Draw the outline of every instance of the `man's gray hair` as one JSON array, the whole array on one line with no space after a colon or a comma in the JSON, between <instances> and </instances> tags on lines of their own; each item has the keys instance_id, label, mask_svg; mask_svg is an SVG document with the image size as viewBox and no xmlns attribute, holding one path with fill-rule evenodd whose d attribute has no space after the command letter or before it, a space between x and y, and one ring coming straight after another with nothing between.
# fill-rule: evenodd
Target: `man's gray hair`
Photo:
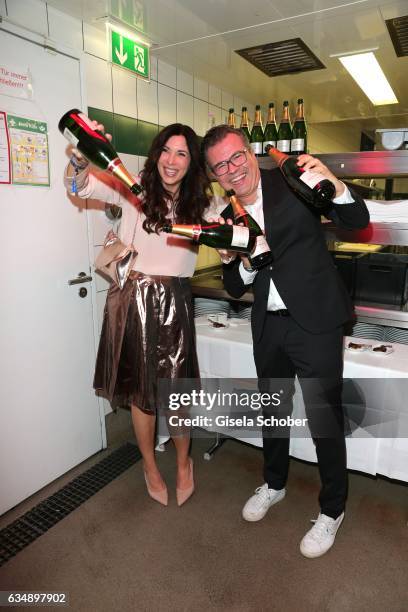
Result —
<instances>
[{"instance_id":1,"label":"man's gray hair","mask_svg":"<svg viewBox=\"0 0 408 612\"><path fill-rule=\"evenodd\" d=\"M242 141L244 148L250 148L250 144L246 136L240 129L234 128L230 126L225 124L226 125L219 125L211 128L205 135L201 143L201 151L203 159L206 160L207 153L208 149L212 147L220 142L226 138L229 134L233 134L238 136Z\"/></svg>"}]
</instances>

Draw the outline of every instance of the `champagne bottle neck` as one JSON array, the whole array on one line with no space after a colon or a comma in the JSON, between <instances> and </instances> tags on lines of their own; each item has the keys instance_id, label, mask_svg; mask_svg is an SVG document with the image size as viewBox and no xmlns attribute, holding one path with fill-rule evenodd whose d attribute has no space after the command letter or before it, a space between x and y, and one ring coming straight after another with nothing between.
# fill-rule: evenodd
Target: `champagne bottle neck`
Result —
<instances>
[{"instance_id":1,"label":"champagne bottle neck","mask_svg":"<svg viewBox=\"0 0 408 612\"><path fill-rule=\"evenodd\" d=\"M245 216L248 214L246 210L239 201L236 196L237 195L231 195L230 197L230 201L233 211L234 215L234 219L236 219L240 217Z\"/></svg>"},{"instance_id":2,"label":"champagne bottle neck","mask_svg":"<svg viewBox=\"0 0 408 612\"><path fill-rule=\"evenodd\" d=\"M254 126L262 126L261 110L257 110L255 113Z\"/></svg>"},{"instance_id":3,"label":"champagne bottle neck","mask_svg":"<svg viewBox=\"0 0 408 612\"><path fill-rule=\"evenodd\" d=\"M163 226L162 231L169 233L172 233L188 237L196 241L198 241L202 230L200 225L192 225L176 224L171 225L167 225Z\"/></svg>"},{"instance_id":4,"label":"champagne bottle neck","mask_svg":"<svg viewBox=\"0 0 408 612\"><path fill-rule=\"evenodd\" d=\"M304 122L304 109L303 104L299 104L297 108L296 119L297 120L303 120Z\"/></svg>"},{"instance_id":5,"label":"champagne bottle neck","mask_svg":"<svg viewBox=\"0 0 408 612\"><path fill-rule=\"evenodd\" d=\"M117 157L109 162L107 169L110 172L129 188L133 193L138 194L142 191L142 188L136 183L134 179L127 170L121 161L119 157Z\"/></svg>"},{"instance_id":6,"label":"champagne bottle neck","mask_svg":"<svg viewBox=\"0 0 408 612\"><path fill-rule=\"evenodd\" d=\"M277 149L277 148L271 146L266 148L266 151L269 156L276 162L279 167L281 167L289 157L289 156L282 152Z\"/></svg>"},{"instance_id":7,"label":"champagne bottle neck","mask_svg":"<svg viewBox=\"0 0 408 612\"><path fill-rule=\"evenodd\" d=\"M289 108L288 107L284 107L283 109L282 122L289 122L290 120L289 112Z\"/></svg>"},{"instance_id":8,"label":"champagne bottle neck","mask_svg":"<svg viewBox=\"0 0 408 612\"><path fill-rule=\"evenodd\" d=\"M274 107L270 107L268 111L268 113L267 124L271 124L276 122L275 111Z\"/></svg>"},{"instance_id":9,"label":"champagne bottle neck","mask_svg":"<svg viewBox=\"0 0 408 612\"><path fill-rule=\"evenodd\" d=\"M244 111L242 115L241 126L242 127L248 127L249 125L249 123L247 111Z\"/></svg>"}]
</instances>

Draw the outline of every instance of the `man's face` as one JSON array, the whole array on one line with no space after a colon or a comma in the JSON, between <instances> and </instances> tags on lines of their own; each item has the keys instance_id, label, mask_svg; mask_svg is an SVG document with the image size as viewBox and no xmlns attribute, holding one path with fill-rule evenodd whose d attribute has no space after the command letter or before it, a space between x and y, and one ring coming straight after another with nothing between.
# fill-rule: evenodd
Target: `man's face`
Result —
<instances>
[{"instance_id":1,"label":"man's face","mask_svg":"<svg viewBox=\"0 0 408 612\"><path fill-rule=\"evenodd\" d=\"M220 176L215 174L216 179L225 190L234 190L238 197L249 202L255 198L260 176L258 164L255 156L250 146L246 152L246 159L242 165L235 166L230 162L226 173ZM208 149L206 154L207 162L211 169L217 170L218 164L231 160L234 161L236 154L243 151L246 147L239 135L233 134L228 134L223 140ZM244 158L240 157L239 162Z\"/></svg>"}]
</instances>

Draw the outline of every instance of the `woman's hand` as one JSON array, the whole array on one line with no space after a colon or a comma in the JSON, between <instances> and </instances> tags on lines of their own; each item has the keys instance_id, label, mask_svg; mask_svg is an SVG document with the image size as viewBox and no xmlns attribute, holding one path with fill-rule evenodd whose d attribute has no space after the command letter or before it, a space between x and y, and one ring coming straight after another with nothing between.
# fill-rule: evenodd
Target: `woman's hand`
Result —
<instances>
[{"instance_id":1,"label":"woman's hand","mask_svg":"<svg viewBox=\"0 0 408 612\"><path fill-rule=\"evenodd\" d=\"M300 154L297 159L297 165L301 167L305 170L322 174L324 176L334 184L336 192L335 197L341 196L345 189L345 186L319 159L307 154Z\"/></svg>"},{"instance_id":2,"label":"woman's hand","mask_svg":"<svg viewBox=\"0 0 408 612\"><path fill-rule=\"evenodd\" d=\"M219 254L221 259L224 264L228 264L235 260L237 256L237 252L233 251L229 251L224 249L216 249ZM208 222L211 223L217 222L222 225L226 223L232 226L233 222L232 219L227 219L227 222L223 217L219 217L218 220L211 218L207 219Z\"/></svg>"}]
</instances>

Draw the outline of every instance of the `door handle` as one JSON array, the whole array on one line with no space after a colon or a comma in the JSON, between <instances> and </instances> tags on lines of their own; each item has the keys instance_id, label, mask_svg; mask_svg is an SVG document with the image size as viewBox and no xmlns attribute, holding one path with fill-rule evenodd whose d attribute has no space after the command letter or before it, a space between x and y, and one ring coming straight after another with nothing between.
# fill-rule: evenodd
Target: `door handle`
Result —
<instances>
[{"instance_id":1,"label":"door handle","mask_svg":"<svg viewBox=\"0 0 408 612\"><path fill-rule=\"evenodd\" d=\"M92 276L88 275L84 272L80 272L76 278L68 280L68 285L75 285L90 282L92 281Z\"/></svg>"}]
</instances>

